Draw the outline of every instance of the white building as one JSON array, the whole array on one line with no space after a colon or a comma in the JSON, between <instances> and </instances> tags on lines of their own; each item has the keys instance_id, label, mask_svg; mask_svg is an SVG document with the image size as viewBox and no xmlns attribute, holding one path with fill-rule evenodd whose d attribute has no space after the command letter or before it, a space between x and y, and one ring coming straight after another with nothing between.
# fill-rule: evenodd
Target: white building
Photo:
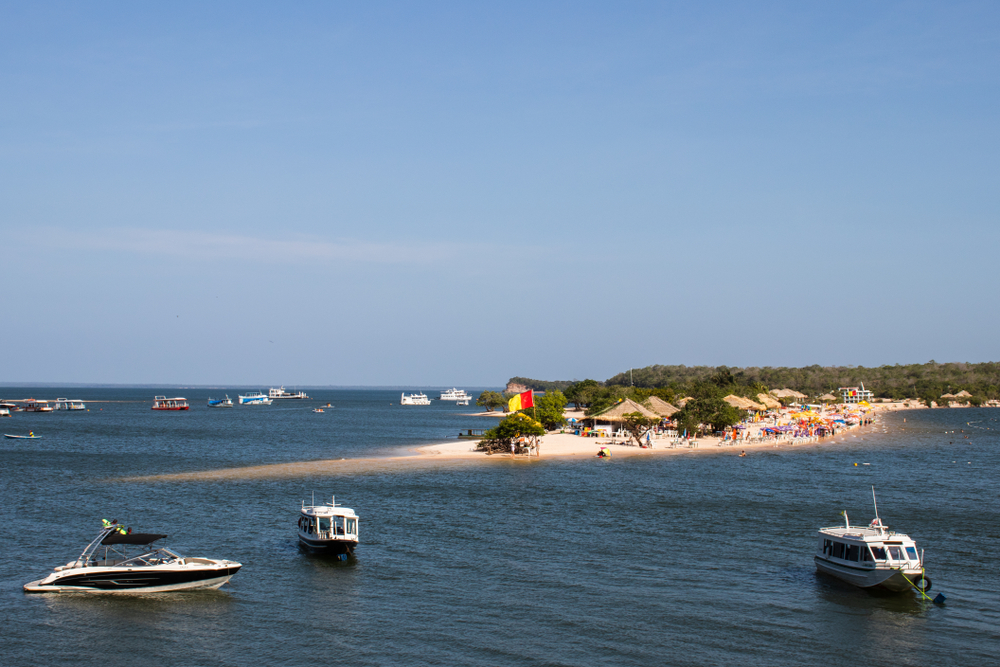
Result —
<instances>
[{"instance_id":1,"label":"white building","mask_svg":"<svg viewBox=\"0 0 1000 667\"><path fill-rule=\"evenodd\" d=\"M839 388L843 403L852 404L856 404L863 401L870 402L873 400L873 392L865 389L862 382L861 387L843 387Z\"/></svg>"}]
</instances>

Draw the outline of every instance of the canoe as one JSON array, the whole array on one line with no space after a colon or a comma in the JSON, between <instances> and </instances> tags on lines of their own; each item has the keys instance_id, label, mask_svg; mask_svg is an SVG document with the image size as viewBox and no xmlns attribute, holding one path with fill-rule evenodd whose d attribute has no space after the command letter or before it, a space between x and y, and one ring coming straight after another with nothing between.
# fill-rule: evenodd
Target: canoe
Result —
<instances>
[{"instance_id":1,"label":"canoe","mask_svg":"<svg viewBox=\"0 0 1000 667\"><path fill-rule=\"evenodd\" d=\"M41 439L43 436L36 436L32 435L30 436L18 435L4 434L4 437L14 439Z\"/></svg>"}]
</instances>

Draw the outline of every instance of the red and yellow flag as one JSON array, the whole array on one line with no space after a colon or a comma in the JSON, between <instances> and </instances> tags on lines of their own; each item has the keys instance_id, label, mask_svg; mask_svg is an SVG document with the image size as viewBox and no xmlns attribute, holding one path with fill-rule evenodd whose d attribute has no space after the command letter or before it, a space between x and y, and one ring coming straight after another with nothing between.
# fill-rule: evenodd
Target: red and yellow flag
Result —
<instances>
[{"instance_id":1,"label":"red and yellow flag","mask_svg":"<svg viewBox=\"0 0 1000 667\"><path fill-rule=\"evenodd\" d=\"M515 395L509 400L508 407L510 412L514 412L534 406L533 399L533 390L528 390L528 391Z\"/></svg>"}]
</instances>

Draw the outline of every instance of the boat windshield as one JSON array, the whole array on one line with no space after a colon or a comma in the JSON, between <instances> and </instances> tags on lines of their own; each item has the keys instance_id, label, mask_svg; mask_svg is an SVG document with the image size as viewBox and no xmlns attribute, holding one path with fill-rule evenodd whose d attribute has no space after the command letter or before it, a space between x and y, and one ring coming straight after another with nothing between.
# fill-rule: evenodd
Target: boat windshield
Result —
<instances>
[{"instance_id":1,"label":"boat windshield","mask_svg":"<svg viewBox=\"0 0 1000 667\"><path fill-rule=\"evenodd\" d=\"M909 560L918 560L917 552L914 546L906 546L906 552L908 556Z\"/></svg>"},{"instance_id":2,"label":"boat windshield","mask_svg":"<svg viewBox=\"0 0 1000 667\"><path fill-rule=\"evenodd\" d=\"M870 548L873 556L877 560L886 560L886 553L884 547L878 546L871 546Z\"/></svg>"},{"instance_id":3,"label":"boat windshield","mask_svg":"<svg viewBox=\"0 0 1000 667\"><path fill-rule=\"evenodd\" d=\"M906 560L904 553L902 548L897 546L888 547L889 555L891 560Z\"/></svg>"}]
</instances>

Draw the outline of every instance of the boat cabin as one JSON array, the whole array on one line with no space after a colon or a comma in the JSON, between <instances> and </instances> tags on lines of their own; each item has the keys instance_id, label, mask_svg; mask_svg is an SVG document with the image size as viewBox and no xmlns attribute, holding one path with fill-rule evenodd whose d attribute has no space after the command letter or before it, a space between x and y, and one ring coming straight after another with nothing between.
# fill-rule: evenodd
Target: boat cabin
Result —
<instances>
[{"instance_id":1,"label":"boat cabin","mask_svg":"<svg viewBox=\"0 0 1000 667\"><path fill-rule=\"evenodd\" d=\"M826 560L840 561L853 567L870 568L894 568L912 566L921 567L921 560L914 541L908 536L887 531L882 526L872 526L867 528L843 527L824 528L820 530L817 556Z\"/></svg>"},{"instance_id":2,"label":"boat cabin","mask_svg":"<svg viewBox=\"0 0 1000 667\"><path fill-rule=\"evenodd\" d=\"M57 398L54 404L55 410L66 410L81 411L86 409L85 403L83 401L79 400L63 398Z\"/></svg>"},{"instance_id":3,"label":"boat cabin","mask_svg":"<svg viewBox=\"0 0 1000 667\"><path fill-rule=\"evenodd\" d=\"M302 508L299 524L300 531L313 540L341 540L358 542L358 518L352 509L342 507L320 506L310 506Z\"/></svg>"}]
</instances>

